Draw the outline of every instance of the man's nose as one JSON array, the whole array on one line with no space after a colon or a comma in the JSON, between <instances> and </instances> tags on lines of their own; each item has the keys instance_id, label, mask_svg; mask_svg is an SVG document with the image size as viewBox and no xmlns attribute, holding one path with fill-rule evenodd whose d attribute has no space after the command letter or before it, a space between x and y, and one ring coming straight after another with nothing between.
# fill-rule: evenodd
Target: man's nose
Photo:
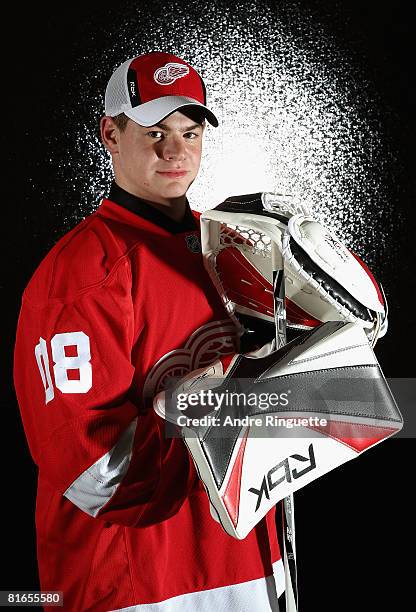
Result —
<instances>
[{"instance_id":1,"label":"man's nose","mask_svg":"<svg viewBox=\"0 0 416 612\"><path fill-rule=\"evenodd\" d=\"M181 161L185 159L186 155L185 143L180 135L179 137L173 137L163 142L162 149L162 157L167 160L172 160Z\"/></svg>"}]
</instances>

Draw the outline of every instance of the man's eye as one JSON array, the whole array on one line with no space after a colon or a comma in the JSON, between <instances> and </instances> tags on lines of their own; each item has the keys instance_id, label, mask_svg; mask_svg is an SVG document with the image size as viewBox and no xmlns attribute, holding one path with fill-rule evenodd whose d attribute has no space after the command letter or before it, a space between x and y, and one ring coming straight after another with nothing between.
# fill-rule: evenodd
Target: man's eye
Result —
<instances>
[{"instance_id":1,"label":"man's eye","mask_svg":"<svg viewBox=\"0 0 416 612\"><path fill-rule=\"evenodd\" d=\"M159 131L151 131L147 134L153 138L158 138L164 135L163 134L163 133Z\"/></svg>"},{"instance_id":2,"label":"man's eye","mask_svg":"<svg viewBox=\"0 0 416 612\"><path fill-rule=\"evenodd\" d=\"M193 132L188 132L183 135L188 139L194 139L198 137L198 134Z\"/></svg>"}]
</instances>

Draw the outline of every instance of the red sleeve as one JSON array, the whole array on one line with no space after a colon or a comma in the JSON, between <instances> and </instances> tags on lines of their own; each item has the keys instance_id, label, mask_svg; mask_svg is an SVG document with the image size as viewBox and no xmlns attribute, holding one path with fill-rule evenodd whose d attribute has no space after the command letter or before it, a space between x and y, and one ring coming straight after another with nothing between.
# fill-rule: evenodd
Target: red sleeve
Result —
<instances>
[{"instance_id":1,"label":"red sleeve","mask_svg":"<svg viewBox=\"0 0 416 612\"><path fill-rule=\"evenodd\" d=\"M30 450L42 476L58 491L91 516L130 526L162 520L177 510L196 481L195 472L182 441L178 439L164 439L162 422L153 410L132 401L130 392L135 369L131 361L133 342L140 342L141 322L134 319L131 295L131 272L128 258L121 258L102 279L97 274L93 284L68 294L57 289L50 290L52 276L56 279L57 269L45 263L24 294L16 337L14 373L16 391ZM66 263L61 273L72 277L67 286L74 286L77 270Z\"/></svg>"}]
</instances>

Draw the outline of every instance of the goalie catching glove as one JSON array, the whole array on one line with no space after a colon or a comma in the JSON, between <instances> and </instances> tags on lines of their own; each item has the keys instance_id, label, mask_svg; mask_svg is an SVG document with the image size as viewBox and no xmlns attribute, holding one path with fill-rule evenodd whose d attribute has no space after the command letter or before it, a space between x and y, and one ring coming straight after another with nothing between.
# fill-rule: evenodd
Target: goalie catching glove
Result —
<instances>
[{"instance_id":1,"label":"goalie catching glove","mask_svg":"<svg viewBox=\"0 0 416 612\"><path fill-rule=\"evenodd\" d=\"M373 345L387 331L387 311L382 293L372 274L362 261L342 244L336 235L316 220L304 206L298 204L290 197L267 193L256 193L247 195L230 197L214 209L201 214L201 236L205 265L230 314L238 325L237 314L243 314L274 323L272 262L275 252L283 258L286 290L286 314L288 326L309 330L323 322L334 320L357 323L363 327Z\"/></svg>"},{"instance_id":2,"label":"goalie catching glove","mask_svg":"<svg viewBox=\"0 0 416 612\"><path fill-rule=\"evenodd\" d=\"M213 516L231 536L242 539L278 501L397 432L402 426L402 419L362 326L344 322L328 322L308 332L271 354L267 346L256 353L225 358L182 379L173 390L160 393L154 400L154 409L158 415L173 424L184 440L209 497ZM233 392L243 393L245 397L274 397L274 402L266 405L251 401L249 405L229 401ZM289 428L295 418L304 420ZM211 390L211 402L207 401L207 390Z\"/></svg>"}]
</instances>

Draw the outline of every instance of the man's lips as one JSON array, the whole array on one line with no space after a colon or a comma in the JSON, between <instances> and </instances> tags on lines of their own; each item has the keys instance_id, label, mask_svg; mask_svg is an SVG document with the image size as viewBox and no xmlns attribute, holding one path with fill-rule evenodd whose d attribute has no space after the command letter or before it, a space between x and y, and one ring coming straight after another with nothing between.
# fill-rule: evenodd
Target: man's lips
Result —
<instances>
[{"instance_id":1,"label":"man's lips","mask_svg":"<svg viewBox=\"0 0 416 612\"><path fill-rule=\"evenodd\" d=\"M159 171L157 173L168 178L179 178L184 176L188 173L187 172L186 170L179 170L177 171L167 171L163 172Z\"/></svg>"}]
</instances>

